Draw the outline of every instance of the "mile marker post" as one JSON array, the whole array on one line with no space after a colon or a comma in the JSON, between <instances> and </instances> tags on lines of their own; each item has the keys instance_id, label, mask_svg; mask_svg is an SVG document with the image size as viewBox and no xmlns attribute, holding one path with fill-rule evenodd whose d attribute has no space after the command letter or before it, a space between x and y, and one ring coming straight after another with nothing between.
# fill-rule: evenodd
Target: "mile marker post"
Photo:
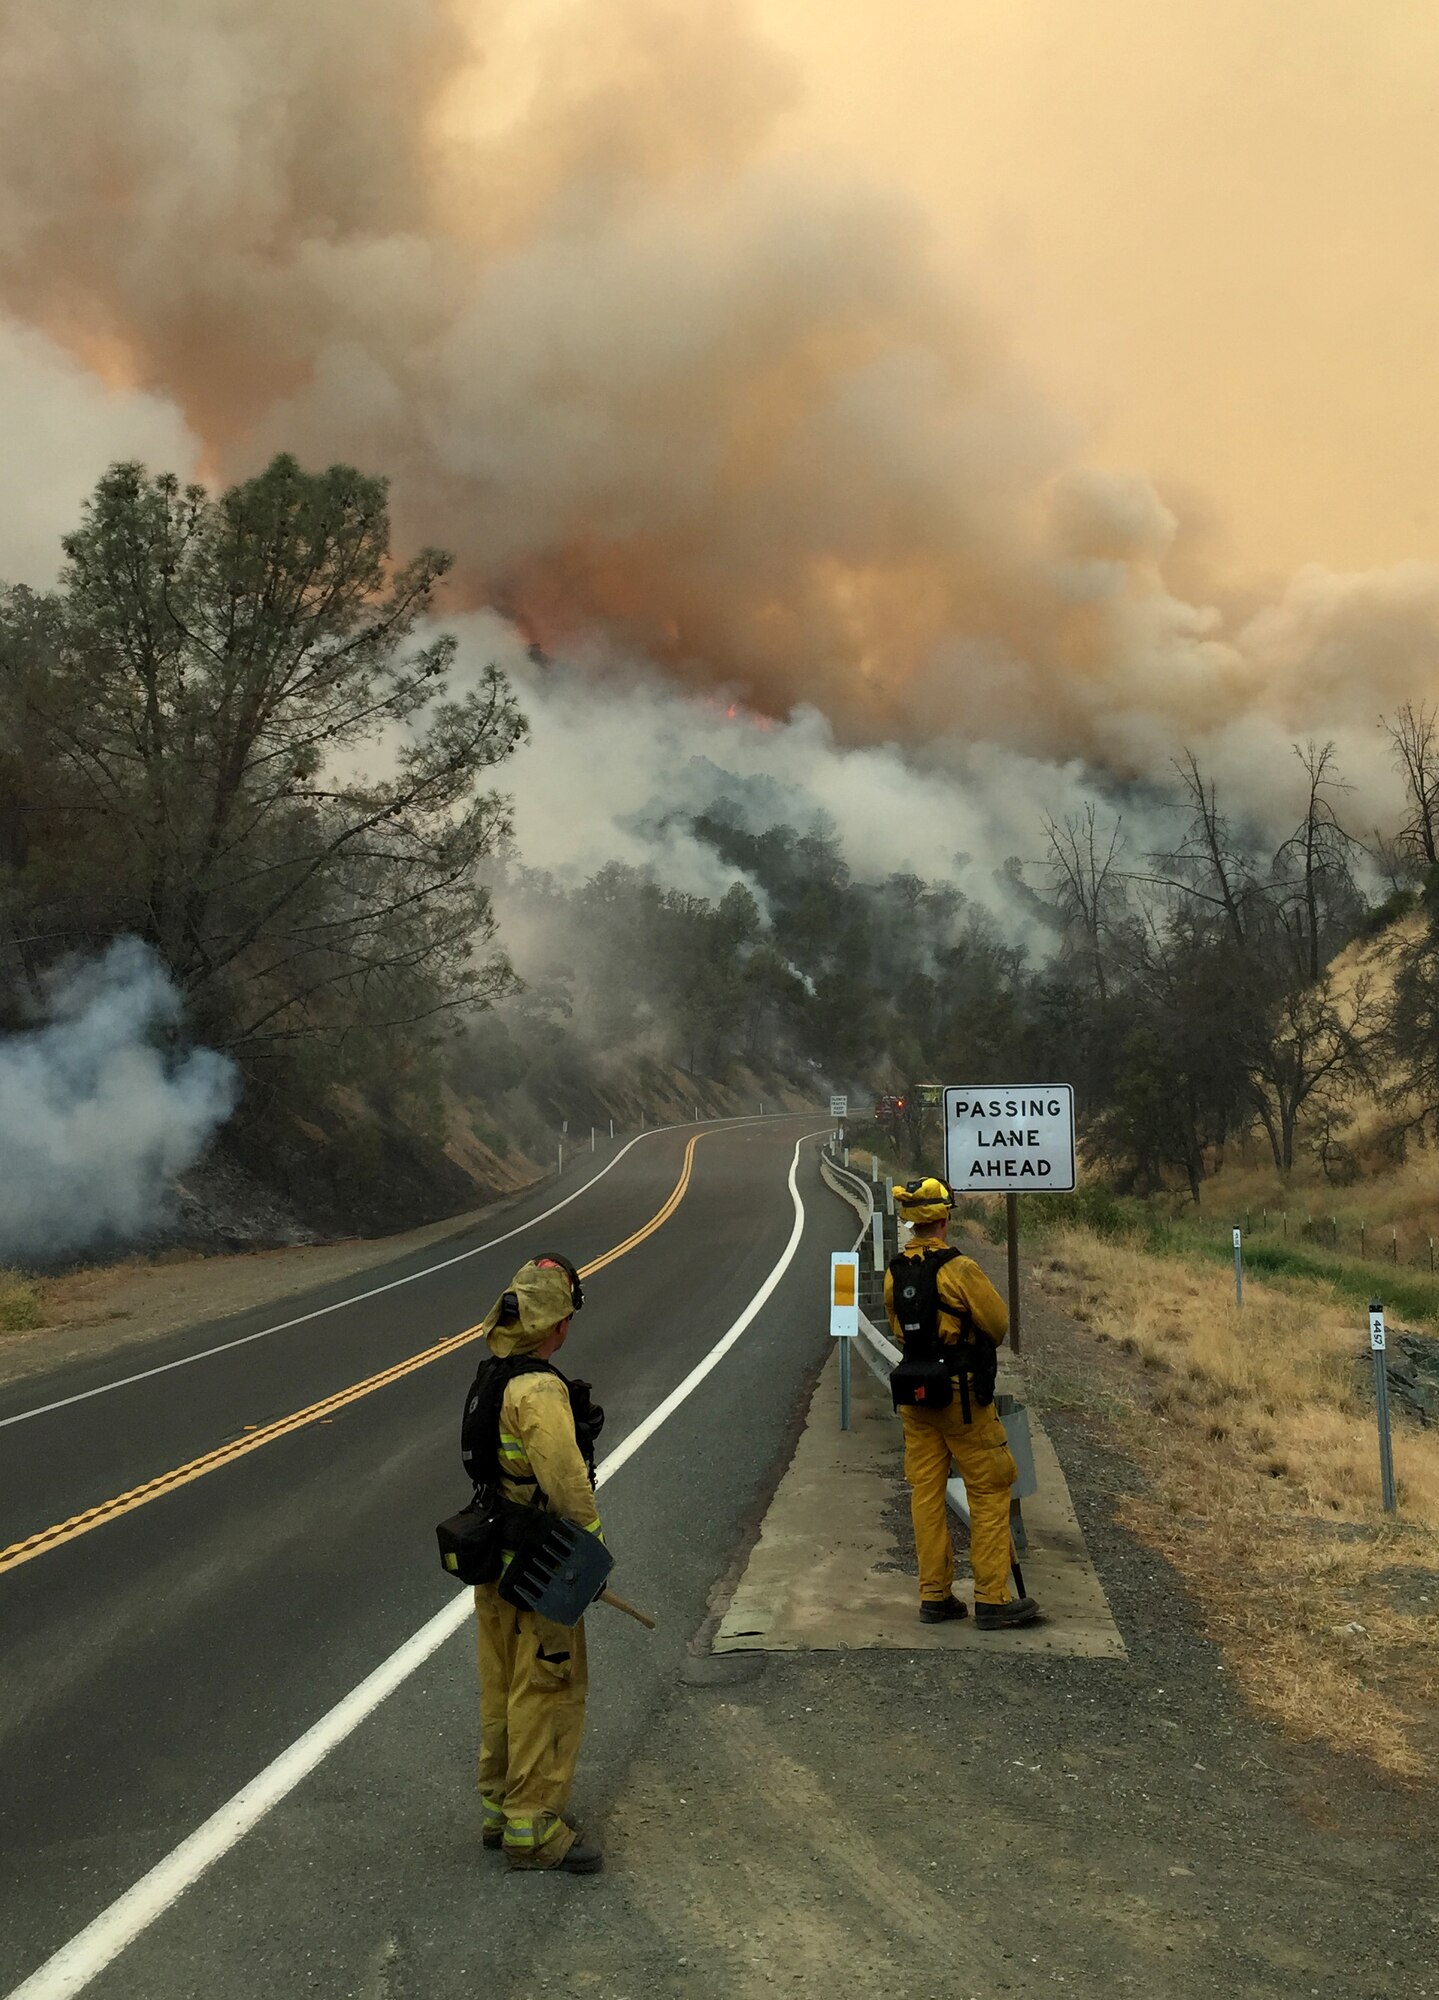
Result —
<instances>
[{"instance_id":1,"label":"mile marker post","mask_svg":"<svg viewBox=\"0 0 1439 2000\"><path fill-rule=\"evenodd\" d=\"M1241 1309L1243 1305L1243 1271L1242 1230L1236 1225L1233 1229L1233 1239L1235 1274L1236 1303Z\"/></svg>"},{"instance_id":2,"label":"mile marker post","mask_svg":"<svg viewBox=\"0 0 1439 2000\"><path fill-rule=\"evenodd\" d=\"M1379 1437L1382 1502L1384 1511L1391 1513L1397 1512L1397 1498L1394 1475L1386 1358L1386 1331L1382 1301L1375 1296L1370 1303L1370 1340L1375 1376L1375 1395Z\"/></svg>"}]
</instances>

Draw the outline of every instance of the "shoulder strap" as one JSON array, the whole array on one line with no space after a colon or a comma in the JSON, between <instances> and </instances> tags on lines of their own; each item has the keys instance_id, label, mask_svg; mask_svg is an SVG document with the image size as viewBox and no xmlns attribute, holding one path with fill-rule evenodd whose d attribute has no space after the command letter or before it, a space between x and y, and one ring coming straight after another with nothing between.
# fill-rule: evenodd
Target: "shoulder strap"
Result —
<instances>
[{"instance_id":1,"label":"shoulder strap","mask_svg":"<svg viewBox=\"0 0 1439 2000\"><path fill-rule=\"evenodd\" d=\"M961 1319L967 1336L970 1329L968 1311L956 1313L939 1299L938 1276L943 1267L963 1254L951 1246L937 1246L916 1256L899 1253L888 1266L893 1283L892 1302L908 1358L924 1358L954 1351L940 1339L939 1318L941 1310Z\"/></svg>"},{"instance_id":2,"label":"shoulder strap","mask_svg":"<svg viewBox=\"0 0 1439 2000\"><path fill-rule=\"evenodd\" d=\"M525 1373L557 1373L548 1363L528 1356L495 1357L489 1354L479 1365L465 1405L461 1428L461 1456L466 1474L476 1486L496 1485L500 1476L499 1455L499 1426L504 1395L510 1381Z\"/></svg>"}]
</instances>

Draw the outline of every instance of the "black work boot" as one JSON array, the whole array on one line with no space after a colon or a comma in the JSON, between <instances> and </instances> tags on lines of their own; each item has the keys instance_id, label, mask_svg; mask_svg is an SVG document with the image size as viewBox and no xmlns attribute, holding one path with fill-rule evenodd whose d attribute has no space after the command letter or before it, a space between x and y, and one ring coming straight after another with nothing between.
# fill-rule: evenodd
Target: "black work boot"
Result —
<instances>
[{"instance_id":1,"label":"black work boot","mask_svg":"<svg viewBox=\"0 0 1439 2000\"><path fill-rule=\"evenodd\" d=\"M603 1857L599 1848L577 1837L557 1866L556 1872L566 1872L574 1874L590 1874L600 1872L603 1866Z\"/></svg>"},{"instance_id":2,"label":"black work boot","mask_svg":"<svg viewBox=\"0 0 1439 2000\"><path fill-rule=\"evenodd\" d=\"M1027 1596L1001 1604L992 1604L976 1601L976 1625L978 1630L1002 1630L1025 1626L1036 1622L1041 1615L1037 1601Z\"/></svg>"},{"instance_id":3,"label":"black work boot","mask_svg":"<svg viewBox=\"0 0 1439 2000\"><path fill-rule=\"evenodd\" d=\"M929 1624L964 1619L968 1614L968 1605L952 1596L942 1600L921 1602L920 1621Z\"/></svg>"}]
</instances>

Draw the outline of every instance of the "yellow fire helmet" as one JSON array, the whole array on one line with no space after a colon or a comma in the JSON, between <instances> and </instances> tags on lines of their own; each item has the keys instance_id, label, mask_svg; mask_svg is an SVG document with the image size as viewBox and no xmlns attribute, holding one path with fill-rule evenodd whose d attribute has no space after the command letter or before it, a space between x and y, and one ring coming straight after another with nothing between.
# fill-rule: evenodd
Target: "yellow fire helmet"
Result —
<instances>
[{"instance_id":1,"label":"yellow fire helmet","mask_svg":"<svg viewBox=\"0 0 1439 2000\"><path fill-rule=\"evenodd\" d=\"M495 1304L480 1327L493 1353L501 1358L529 1353L563 1320L569 1318L575 1309L572 1284L566 1271L555 1264L530 1262L517 1271L508 1289Z\"/></svg>"},{"instance_id":2,"label":"yellow fire helmet","mask_svg":"<svg viewBox=\"0 0 1439 2000\"><path fill-rule=\"evenodd\" d=\"M927 1176L909 1183L895 1183L894 1198L907 1222L921 1226L945 1219L954 1206L954 1195L948 1185L936 1176Z\"/></svg>"}]
</instances>

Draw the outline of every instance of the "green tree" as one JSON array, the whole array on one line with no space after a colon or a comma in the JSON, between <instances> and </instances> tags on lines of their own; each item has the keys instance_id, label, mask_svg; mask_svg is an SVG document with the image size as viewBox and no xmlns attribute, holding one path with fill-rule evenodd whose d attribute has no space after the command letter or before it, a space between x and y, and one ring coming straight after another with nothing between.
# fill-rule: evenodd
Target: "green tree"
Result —
<instances>
[{"instance_id":1,"label":"green tree","mask_svg":"<svg viewBox=\"0 0 1439 2000\"><path fill-rule=\"evenodd\" d=\"M0 592L0 707L19 719L50 770L45 804L30 801L24 826L7 828L10 890L67 946L132 930L163 954L205 1036L253 1060L296 1041L402 1028L500 993L511 979L475 869L509 837L508 802L480 781L513 750L525 727L502 675L490 668L476 689L450 697L451 638L415 642L450 558L428 549L406 564L392 561L385 482L340 465L315 475L280 456L261 475L218 496L128 463L110 469L87 504L56 593L42 598L20 588ZM39 845L57 859L48 873L33 861Z\"/></svg>"}]
</instances>

